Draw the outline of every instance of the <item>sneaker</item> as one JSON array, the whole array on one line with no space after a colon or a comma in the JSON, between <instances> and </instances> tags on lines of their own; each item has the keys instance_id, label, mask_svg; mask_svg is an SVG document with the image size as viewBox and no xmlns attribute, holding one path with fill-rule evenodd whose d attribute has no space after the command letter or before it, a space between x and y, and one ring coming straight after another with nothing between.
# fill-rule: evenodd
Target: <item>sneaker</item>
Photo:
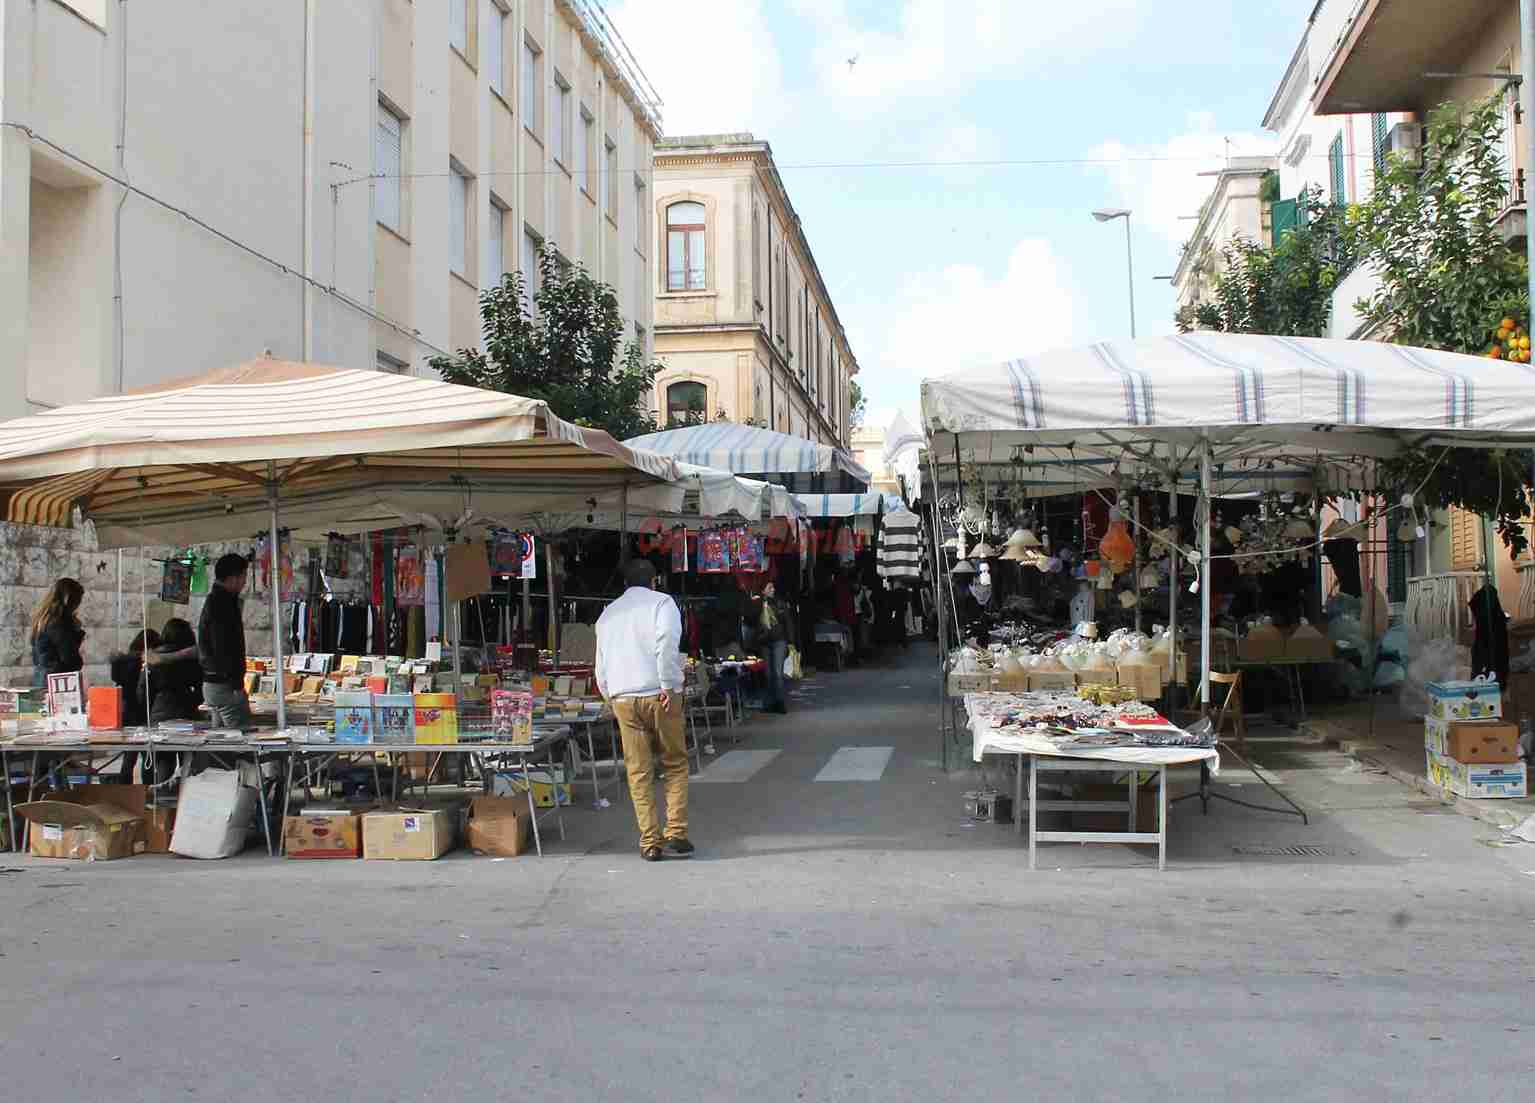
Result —
<instances>
[{"instance_id":1,"label":"sneaker","mask_svg":"<svg viewBox=\"0 0 1535 1103\"><path fill-rule=\"evenodd\" d=\"M687 838L667 839L666 848L672 855L683 858L691 857L695 851L695 847Z\"/></svg>"},{"instance_id":2,"label":"sneaker","mask_svg":"<svg viewBox=\"0 0 1535 1103\"><path fill-rule=\"evenodd\" d=\"M641 850L642 859L648 862L658 862L662 860L663 856L662 848L658 847L648 847Z\"/></svg>"}]
</instances>

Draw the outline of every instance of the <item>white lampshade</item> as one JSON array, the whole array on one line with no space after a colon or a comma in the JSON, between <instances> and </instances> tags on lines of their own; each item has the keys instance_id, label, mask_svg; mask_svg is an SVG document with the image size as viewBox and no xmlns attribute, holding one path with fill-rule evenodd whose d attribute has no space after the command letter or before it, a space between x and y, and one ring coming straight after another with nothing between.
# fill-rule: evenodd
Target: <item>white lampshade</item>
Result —
<instances>
[{"instance_id":1,"label":"white lampshade","mask_svg":"<svg viewBox=\"0 0 1535 1103\"><path fill-rule=\"evenodd\" d=\"M951 575L972 575L976 573L976 569L968 559L961 559L951 571Z\"/></svg>"},{"instance_id":2,"label":"white lampshade","mask_svg":"<svg viewBox=\"0 0 1535 1103\"><path fill-rule=\"evenodd\" d=\"M980 559L995 558L998 554L997 550L984 540L971 551L971 557Z\"/></svg>"}]
</instances>

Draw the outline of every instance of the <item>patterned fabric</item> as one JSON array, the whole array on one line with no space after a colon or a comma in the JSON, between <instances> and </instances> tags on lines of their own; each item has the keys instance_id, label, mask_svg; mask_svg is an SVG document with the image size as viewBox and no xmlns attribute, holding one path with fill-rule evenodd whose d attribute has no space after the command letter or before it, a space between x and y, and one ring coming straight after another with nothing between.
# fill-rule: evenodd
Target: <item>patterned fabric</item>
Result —
<instances>
[{"instance_id":1,"label":"patterned fabric","mask_svg":"<svg viewBox=\"0 0 1535 1103\"><path fill-rule=\"evenodd\" d=\"M763 474L843 471L866 484L872 476L843 449L766 429L726 422L718 422L643 435L625 442L626 447L662 455L683 462L735 473Z\"/></svg>"},{"instance_id":2,"label":"patterned fabric","mask_svg":"<svg viewBox=\"0 0 1535 1103\"><path fill-rule=\"evenodd\" d=\"M922 548L920 519L914 514L903 510L886 514L882 522L880 543L877 558L877 574L888 580L898 579L917 580L922 577Z\"/></svg>"}]
</instances>

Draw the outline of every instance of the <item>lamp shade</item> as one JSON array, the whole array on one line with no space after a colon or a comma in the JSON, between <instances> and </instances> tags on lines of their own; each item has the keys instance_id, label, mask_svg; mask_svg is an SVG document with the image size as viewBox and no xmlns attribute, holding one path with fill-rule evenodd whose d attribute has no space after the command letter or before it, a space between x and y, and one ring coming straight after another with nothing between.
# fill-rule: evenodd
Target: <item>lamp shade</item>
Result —
<instances>
[{"instance_id":1,"label":"lamp shade","mask_svg":"<svg viewBox=\"0 0 1535 1103\"><path fill-rule=\"evenodd\" d=\"M978 559L995 558L998 554L997 550L983 539L982 542L972 549L971 556Z\"/></svg>"},{"instance_id":2,"label":"lamp shade","mask_svg":"<svg viewBox=\"0 0 1535 1103\"><path fill-rule=\"evenodd\" d=\"M968 559L961 559L951 571L951 575L974 575L977 571Z\"/></svg>"}]
</instances>

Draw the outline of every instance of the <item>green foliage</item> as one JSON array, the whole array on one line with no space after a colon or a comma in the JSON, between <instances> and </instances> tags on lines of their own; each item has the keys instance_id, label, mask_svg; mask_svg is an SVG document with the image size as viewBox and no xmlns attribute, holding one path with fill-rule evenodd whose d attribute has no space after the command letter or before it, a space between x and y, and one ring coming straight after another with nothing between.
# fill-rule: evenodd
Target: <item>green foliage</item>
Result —
<instances>
[{"instance_id":1,"label":"green foliage","mask_svg":"<svg viewBox=\"0 0 1535 1103\"><path fill-rule=\"evenodd\" d=\"M506 273L500 285L483 291L480 300L485 350L461 349L456 357L435 357L429 363L448 382L485 388L545 401L558 416L582 426L603 429L620 440L654 431L656 426L647 406L660 363L646 363L642 348L634 341L624 342L625 328L613 288L592 278L582 266L569 266L551 246L544 246L539 259L541 285L533 297L536 311L529 311L522 272Z\"/></svg>"},{"instance_id":2,"label":"green foliage","mask_svg":"<svg viewBox=\"0 0 1535 1103\"><path fill-rule=\"evenodd\" d=\"M867 401L858 382L854 379L849 381L848 406L848 423L850 428L857 428L862 425L867 409Z\"/></svg>"},{"instance_id":3,"label":"green foliage","mask_svg":"<svg viewBox=\"0 0 1535 1103\"><path fill-rule=\"evenodd\" d=\"M1504 126L1502 97L1493 97L1464 110L1462 105L1447 102L1431 112L1421 158L1394 154L1368 201L1358 207L1352 229L1360 252L1381 274L1381 287L1358 305L1362 314L1400 344L1462 352L1485 352L1488 333L1513 305L1518 316L1528 315L1524 254L1509 248L1499 234L1496 221L1507 205L1508 183L1501 148Z\"/></svg>"},{"instance_id":4,"label":"green foliage","mask_svg":"<svg viewBox=\"0 0 1535 1103\"><path fill-rule=\"evenodd\" d=\"M1503 542L1516 557L1528 550L1528 536L1524 519L1528 517L1535 494L1531 486L1531 466L1535 461L1535 451L1428 448L1407 451L1380 465L1381 480L1400 491L1418 491L1418 505L1443 510L1452 506L1492 519Z\"/></svg>"},{"instance_id":5,"label":"green foliage","mask_svg":"<svg viewBox=\"0 0 1535 1103\"><path fill-rule=\"evenodd\" d=\"M1265 174L1260 187L1260 201L1267 203L1273 203L1279 201L1281 197L1281 180L1278 172L1271 171Z\"/></svg>"},{"instance_id":6,"label":"green foliage","mask_svg":"<svg viewBox=\"0 0 1535 1103\"><path fill-rule=\"evenodd\" d=\"M1304 215L1299 226L1285 235L1279 246L1271 251L1247 239L1236 239L1221 249L1224 266L1214 285L1215 300L1179 312L1175 320L1181 332L1196 328L1226 332L1275 334L1290 336L1324 336L1327 330L1332 292L1353 267L1356 259L1346 227L1346 212L1323 201L1319 189L1311 189L1297 198Z\"/></svg>"}]
</instances>

